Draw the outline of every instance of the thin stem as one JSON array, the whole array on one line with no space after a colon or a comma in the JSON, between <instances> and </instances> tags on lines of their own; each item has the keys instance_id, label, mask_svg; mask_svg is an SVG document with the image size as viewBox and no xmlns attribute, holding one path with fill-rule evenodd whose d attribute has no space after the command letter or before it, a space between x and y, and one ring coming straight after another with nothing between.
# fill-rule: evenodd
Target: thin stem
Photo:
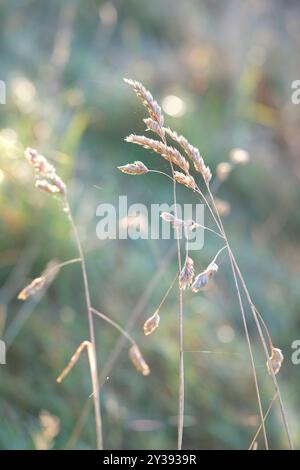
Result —
<instances>
[{"instance_id":1,"label":"thin stem","mask_svg":"<svg viewBox=\"0 0 300 470\"><path fill-rule=\"evenodd\" d=\"M178 276L178 272L177 271L176 275L170 285L162 299L157 309L156 309L158 312L166 300Z\"/></svg>"},{"instance_id":2,"label":"thin stem","mask_svg":"<svg viewBox=\"0 0 300 470\"><path fill-rule=\"evenodd\" d=\"M230 263L235 285L237 296L242 317L243 325L250 357L251 364L255 387L258 403L260 417L262 425L266 449L268 449L268 441L264 423L262 406L259 388L258 381L250 337L243 304L234 264L228 240L224 229L223 224L218 211L212 194L209 187L209 183L206 183L206 186L216 214L216 216L208 201L202 193L202 196L210 210L217 225L220 231L224 238L230 259Z\"/></svg>"},{"instance_id":3,"label":"thin stem","mask_svg":"<svg viewBox=\"0 0 300 470\"><path fill-rule=\"evenodd\" d=\"M183 316L183 293L178 283L179 297L179 380L178 403L178 425L177 446L178 450L182 449L183 432L184 418L184 391L185 386L184 373L184 339ZM170 166L172 174L173 184L173 195L174 209L175 217L178 218L177 209L176 182L175 176L174 169L172 162L170 160ZM180 242L179 237L177 232L177 247L178 269L180 273L182 268L181 257ZM162 140L165 145L167 145L165 134L163 134Z\"/></svg>"},{"instance_id":4,"label":"thin stem","mask_svg":"<svg viewBox=\"0 0 300 470\"><path fill-rule=\"evenodd\" d=\"M100 405L100 394L97 370L98 370L97 365L95 335L93 317L91 310L91 300L85 259L81 243L79 236L68 201L66 199L65 204L69 219L72 228L78 251L80 257L84 287L85 296L87 311L89 329L90 341L92 345L92 351L94 356L95 370L91 370L91 374L94 406L96 430L96 439L97 449L99 450L103 449L102 424Z\"/></svg>"},{"instance_id":5,"label":"thin stem","mask_svg":"<svg viewBox=\"0 0 300 470\"><path fill-rule=\"evenodd\" d=\"M245 313L240 291L234 264L231 256L229 253L230 262L235 284L237 294L244 327L245 334L250 356L251 364L255 385L256 392L258 403L260 416L262 425L265 444L267 450L269 449L267 436L264 422L262 406L258 382L254 359L252 349Z\"/></svg>"},{"instance_id":6,"label":"thin stem","mask_svg":"<svg viewBox=\"0 0 300 470\"><path fill-rule=\"evenodd\" d=\"M237 272L247 299L249 305L259 334L264 351L267 360L268 362L269 357L268 350L265 339L263 335L259 321L257 315L257 310L252 300L248 289L246 283L235 258L230 247L223 225L220 215L215 203L214 198L210 190L209 186L206 182L206 186L211 200L216 214L221 228L227 244L231 262L232 270ZM289 427L287 419L286 413L281 395L280 389L273 369L271 368L270 370L275 390L278 396L281 413L284 426L287 436L289 444L290 449L293 450L294 446ZM263 430L264 428L264 421L262 421Z\"/></svg>"},{"instance_id":7,"label":"thin stem","mask_svg":"<svg viewBox=\"0 0 300 470\"><path fill-rule=\"evenodd\" d=\"M116 322L111 319L107 316L101 312L92 307L91 309L91 313L92 312L104 320L120 332L121 332L122 335L127 338L129 342L133 345L136 345L136 343L129 333Z\"/></svg>"},{"instance_id":8,"label":"thin stem","mask_svg":"<svg viewBox=\"0 0 300 470\"><path fill-rule=\"evenodd\" d=\"M254 307L256 312L257 313L262 324L266 333L269 342L270 350L270 356L272 353L272 351L274 347L272 341L271 336L264 320L262 316L259 312L256 307Z\"/></svg>"},{"instance_id":9,"label":"thin stem","mask_svg":"<svg viewBox=\"0 0 300 470\"><path fill-rule=\"evenodd\" d=\"M46 269L44 276L46 277L52 272L61 269L61 268L71 264L73 264L77 262L81 262L81 258L75 258L70 260L57 264L54 266L48 269Z\"/></svg>"},{"instance_id":10,"label":"thin stem","mask_svg":"<svg viewBox=\"0 0 300 470\"><path fill-rule=\"evenodd\" d=\"M265 422L270 412L275 401L277 397L277 393L276 392L274 396L272 399L264 417L264 422ZM260 425L252 440L248 450L251 450L261 430L262 426L262 424L260 424Z\"/></svg>"},{"instance_id":11,"label":"thin stem","mask_svg":"<svg viewBox=\"0 0 300 470\"><path fill-rule=\"evenodd\" d=\"M161 174L169 178L169 180L170 178L173 183L174 181L174 180L171 176L164 172L158 170L154 170L150 169L149 172L150 173L156 173Z\"/></svg>"},{"instance_id":12,"label":"thin stem","mask_svg":"<svg viewBox=\"0 0 300 470\"><path fill-rule=\"evenodd\" d=\"M267 347L256 312L256 308L252 301L251 297L244 279L242 275L236 260L233 255L232 255L239 277L245 293L254 318L261 341L267 361L269 360L269 355ZM270 371L274 386L276 392L278 396L280 409L283 422L286 432L289 444L290 449L294 451L294 446L291 434L289 427L286 413L281 394L278 382L272 367Z\"/></svg>"},{"instance_id":13,"label":"thin stem","mask_svg":"<svg viewBox=\"0 0 300 470\"><path fill-rule=\"evenodd\" d=\"M222 247L217 253L211 263L211 264L215 263L215 262L222 251L228 247L226 245Z\"/></svg>"}]
</instances>

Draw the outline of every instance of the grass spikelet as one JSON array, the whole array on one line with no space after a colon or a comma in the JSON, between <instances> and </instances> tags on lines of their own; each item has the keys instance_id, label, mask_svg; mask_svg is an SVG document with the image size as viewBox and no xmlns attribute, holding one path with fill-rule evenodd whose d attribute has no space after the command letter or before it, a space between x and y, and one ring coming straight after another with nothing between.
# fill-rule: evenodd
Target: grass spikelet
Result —
<instances>
[{"instance_id":1,"label":"grass spikelet","mask_svg":"<svg viewBox=\"0 0 300 470\"><path fill-rule=\"evenodd\" d=\"M180 172L176 171L174 171L174 176L177 182L178 183L184 185L190 189L195 190L196 188L196 184L194 178L190 175L186 175Z\"/></svg>"},{"instance_id":2,"label":"grass spikelet","mask_svg":"<svg viewBox=\"0 0 300 470\"><path fill-rule=\"evenodd\" d=\"M191 290L196 293L203 289L208 283L209 281L214 275L218 270L218 265L214 262L212 262L205 270L197 275L191 287Z\"/></svg>"},{"instance_id":3,"label":"grass spikelet","mask_svg":"<svg viewBox=\"0 0 300 470\"><path fill-rule=\"evenodd\" d=\"M142 136L131 134L125 140L128 142L136 144L141 146L147 149L151 149L155 152L159 154L165 159L170 162L176 165L180 168L187 173L189 170L189 164L186 159L182 156L178 150L172 147L168 146L162 142Z\"/></svg>"},{"instance_id":4,"label":"grass spikelet","mask_svg":"<svg viewBox=\"0 0 300 470\"><path fill-rule=\"evenodd\" d=\"M205 165L204 160L200 153L198 149L189 143L187 139L183 136L178 134L174 131L169 128L164 128L165 132L171 137L173 141L180 145L194 165L195 170L200 173L201 173L204 179L208 183L212 176L211 172L208 166Z\"/></svg>"},{"instance_id":5,"label":"grass spikelet","mask_svg":"<svg viewBox=\"0 0 300 470\"><path fill-rule=\"evenodd\" d=\"M36 150L31 148L26 148L24 155L28 162L32 165L36 172L37 176L47 178L42 180L37 179L35 186L39 189L46 192L51 193L59 193L64 196L66 195L66 186L62 179L57 175L55 167L49 163L47 159L43 156L39 154Z\"/></svg>"},{"instance_id":6,"label":"grass spikelet","mask_svg":"<svg viewBox=\"0 0 300 470\"><path fill-rule=\"evenodd\" d=\"M122 172L127 174L136 175L145 174L149 172L149 169L140 161L135 161L134 163L130 163L123 166L119 166L118 169Z\"/></svg>"},{"instance_id":7,"label":"grass spikelet","mask_svg":"<svg viewBox=\"0 0 300 470\"><path fill-rule=\"evenodd\" d=\"M144 333L147 336L151 334L158 328L160 320L160 317L157 310L151 317L146 320L143 327Z\"/></svg>"},{"instance_id":8,"label":"grass spikelet","mask_svg":"<svg viewBox=\"0 0 300 470\"><path fill-rule=\"evenodd\" d=\"M164 131L163 129L157 122L150 118L145 118L147 119L143 119L143 120L146 125L147 126L146 131L151 131L156 134L163 140L164 138Z\"/></svg>"},{"instance_id":9,"label":"grass spikelet","mask_svg":"<svg viewBox=\"0 0 300 470\"><path fill-rule=\"evenodd\" d=\"M140 82L129 79L124 78L124 82L128 84L134 91L143 104L146 108L152 120L158 123L161 129L164 123L164 118L160 107L154 99L152 95Z\"/></svg>"},{"instance_id":10,"label":"grass spikelet","mask_svg":"<svg viewBox=\"0 0 300 470\"><path fill-rule=\"evenodd\" d=\"M46 180L36 180L35 185L36 188L44 192L51 194L59 193L60 192L58 187L57 186L50 183Z\"/></svg>"},{"instance_id":11,"label":"grass spikelet","mask_svg":"<svg viewBox=\"0 0 300 470\"><path fill-rule=\"evenodd\" d=\"M31 283L24 288L22 290L18 295L18 299L23 301L29 299L27 298L35 294L43 288L47 279L43 276L41 277L35 278Z\"/></svg>"},{"instance_id":12,"label":"grass spikelet","mask_svg":"<svg viewBox=\"0 0 300 470\"><path fill-rule=\"evenodd\" d=\"M180 289L184 290L190 287L191 284L193 280L194 274L194 261L188 255L185 260L185 262L181 272L180 271L179 280L179 285Z\"/></svg>"},{"instance_id":13,"label":"grass spikelet","mask_svg":"<svg viewBox=\"0 0 300 470\"><path fill-rule=\"evenodd\" d=\"M28 147L25 151L24 153L25 157L27 160L33 167L37 173L44 177L48 177L55 173L55 169L53 165L49 163L47 159L43 156L38 153L37 150Z\"/></svg>"},{"instance_id":14,"label":"grass spikelet","mask_svg":"<svg viewBox=\"0 0 300 470\"><path fill-rule=\"evenodd\" d=\"M129 350L129 357L131 361L134 366L142 375L147 376L150 374L150 369L148 365L144 359L137 345L135 343Z\"/></svg>"},{"instance_id":15,"label":"grass spikelet","mask_svg":"<svg viewBox=\"0 0 300 470\"><path fill-rule=\"evenodd\" d=\"M266 364L267 366L268 372L271 376L272 372L271 371L272 369L275 375L276 375L279 371L281 367L284 357L281 350L278 348L274 348L273 346L271 354Z\"/></svg>"}]
</instances>

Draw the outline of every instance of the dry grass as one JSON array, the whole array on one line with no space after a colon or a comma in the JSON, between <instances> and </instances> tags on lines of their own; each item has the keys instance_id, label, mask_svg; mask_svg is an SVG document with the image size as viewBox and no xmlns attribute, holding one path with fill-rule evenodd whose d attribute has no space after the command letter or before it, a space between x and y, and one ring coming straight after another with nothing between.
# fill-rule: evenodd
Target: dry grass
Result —
<instances>
[{"instance_id":1,"label":"dry grass","mask_svg":"<svg viewBox=\"0 0 300 470\"><path fill-rule=\"evenodd\" d=\"M150 369L143 358L139 348L136 343L128 333L117 323L104 314L93 308L91 300L90 291L85 258L83 249L71 209L67 195L67 188L65 184L57 174L55 167L43 156L38 153L35 149L27 148L25 152L25 157L35 171L36 180L35 187L40 190L60 199L62 203L64 212L67 214L73 233L79 257L57 264L44 272L22 289L18 296L19 300L25 301L31 296L41 291L55 270L56 274L60 269L74 263L79 262L81 266L83 285L83 290L85 299L89 331L89 340L83 340L71 358L68 364L57 379L58 384L62 381L75 365L84 349L87 347L92 385L92 394L94 406L96 437L96 445L97 449L103 449L103 436L100 400L101 385L98 376L99 372L97 364L96 344L94 320L94 316L98 316L115 328L132 344L129 350L129 357L136 369L144 375L150 374ZM142 164L140 164L137 175L141 171Z\"/></svg>"},{"instance_id":2,"label":"dry grass","mask_svg":"<svg viewBox=\"0 0 300 470\"><path fill-rule=\"evenodd\" d=\"M201 201L205 204L215 223L214 229L204 227L222 238L224 245L206 269L202 271L194 279L194 263L188 252L187 221L179 220L175 209L174 214L163 213L162 217L167 221L172 223L175 231L184 226L185 240L185 261L182 269L181 264L181 248L178 236L177 243L179 278L178 286L179 296L179 387L178 396L179 400L178 427L178 449L182 448L183 425L184 415L184 367L183 344L183 290L190 288L195 293L200 292L218 270L216 261L220 252L225 249L229 258L231 270L235 285L236 293L241 314L249 353L261 424L250 447L254 447L254 441L262 428L266 450L269 448L265 419L270 410L269 409L264 417L257 374L244 304L241 291L243 291L255 322L266 360L266 370L271 376L276 394L272 400L271 405L278 400L284 428L288 439L289 448L293 450L294 447L280 390L276 376L280 369L283 359L281 351L273 346L269 330L254 304L236 258L233 252L221 218L220 205L214 196L211 183L212 175L210 168L205 162L198 149L189 143L187 139L169 128L164 127L164 119L160 107L149 92L143 85L136 81L125 79L125 82L129 84L145 106L149 114L149 118L144 119L147 129L155 133L160 140L132 134L124 140L142 146L159 154L170 163L171 175L165 174L173 183L174 206L176 209L176 184L184 185L192 191L197 193ZM214 190L227 179L234 165L247 163L250 155L242 149L234 149L230 156L231 163L224 162L218 166ZM145 335L150 333L158 327L159 318L155 315L149 319L144 328ZM190 166L187 159L191 161L197 174L200 178L199 183L190 173ZM178 149L167 144L167 137L177 144ZM152 173L156 171L148 168L147 171L139 173ZM179 167L183 172L174 171L174 166ZM133 164L128 164L120 168L130 168ZM265 338L264 332L267 336L268 344ZM127 173L138 174L133 172L127 171Z\"/></svg>"}]
</instances>

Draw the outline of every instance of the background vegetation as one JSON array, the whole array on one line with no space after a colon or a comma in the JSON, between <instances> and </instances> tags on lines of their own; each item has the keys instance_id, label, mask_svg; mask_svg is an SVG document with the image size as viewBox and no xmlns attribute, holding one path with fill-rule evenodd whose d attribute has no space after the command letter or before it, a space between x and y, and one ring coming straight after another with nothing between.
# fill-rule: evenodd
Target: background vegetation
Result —
<instances>
[{"instance_id":1,"label":"background vegetation","mask_svg":"<svg viewBox=\"0 0 300 470\"><path fill-rule=\"evenodd\" d=\"M143 337L142 322L152 314L177 271L172 242L139 240L99 241L96 236L96 206L104 202L117 204L119 194L128 195L129 203L172 202L172 189L164 176L155 175L132 177L119 173L116 166L139 159L155 169L168 170L168 163L124 142L123 138L139 127L143 111L132 92L121 82L124 76L142 81L164 105L167 122L199 147L212 169L225 160L233 147L245 147L252 155L247 167L237 167L217 195L232 207L224 222L253 296L271 330L275 346L283 350L285 359L279 378L296 446L300 446L299 409L299 368L291 363L291 342L300 338L299 242L300 107L291 103L291 84L299 70L299 4L295 1L200 1L82 0L64 1L12 0L0 4L1 79L7 83L7 105L0 105L0 214L0 336L7 341L7 366L0 366L0 449L57 448L95 448L93 414L88 412L90 380L86 355L60 386L54 381L79 343L88 335L79 265L65 267L42 298L22 304L15 297L27 281L39 275L50 260L65 260L77 255L60 203L34 189L32 172L22 157L24 147L33 146L52 159L69 186L70 197L85 249L94 306L125 325L134 311L136 316L131 329L153 371L146 379L136 372L127 358L127 345L121 352L102 390L105 446L111 449L159 449L175 447L178 379L177 300L175 289L163 308L161 326L153 336ZM257 405L242 324L226 259L211 289L203 294L185 294L185 350L190 351L211 351L215 353L186 352L186 414L184 448L247 448L258 425ZM97 346L100 366L106 363L118 339L116 332L96 318ZM265 371L265 361L249 313L265 410L274 392ZM272 448L288 446L276 407L267 422ZM214 235L206 236L204 249L193 255L198 266L205 267L217 250ZM186 189L180 187L179 196L183 202L196 202ZM165 98L171 95L181 99L174 102Z\"/></svg>"}]
</instances>

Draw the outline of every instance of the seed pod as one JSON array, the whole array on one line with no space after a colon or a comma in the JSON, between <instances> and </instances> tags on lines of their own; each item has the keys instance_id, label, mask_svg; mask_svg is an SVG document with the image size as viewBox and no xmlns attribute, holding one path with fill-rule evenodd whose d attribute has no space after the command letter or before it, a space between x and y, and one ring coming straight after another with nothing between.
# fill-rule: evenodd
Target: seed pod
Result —
<instances>
[{"instance_id":1,"label":"seed pod","mask_svg":"<svg viewBox=\"0 0 300 470\"><path fill-rule=\"evenodd\" d=\"M148 168L140 161L135 161L134 163L123 165L125 166L119 166L118 169L122 172L127 174L136 175L145 174L149 172Z\"/></svg>"},{"instance_id":2,"label":"seed pod","mask_svg":"<svg viewBox=\"0 0 300 470\"><path fill-rule=\"evenodd\" d=\"M149 335L158 328L160 320L160 317L157 310L150 318L148 318L144 324L143 329L144 329L144 333L147 337Z\"/></svg>"},{"instance_id":3,"label":"seed pod","mask_svg":"<svg viewBox=\"0 0 300 470\"><path fill-rule=\"evenodd\" d=\"M33 295L44 287L46 279L46 278L42 276L42 277L35 278L31 283L24 288L22 290L19 294L18 297L19 300L26 300L29 296Z\"/></svg>"},{"instance_id":4,"label":"seed pod","mask_svg":"<svg viewBox=\"0 0 300 470\"><path fill-rule=\"evenodd\" d=\"M281 367L284 357L281 350L278 348L272 348L272 351L271 356L266 363L268 371L269 374L273 373L271 372L273 369L274 374L276 375L279 371Z\"/></svg>"},{"instance_id":5,"label":"seed pod","mask_svg":"<svg viewBox=\"0 0 300 470\"><path fill-rule=\"evenodd\" d=\"M129 350L129 357L131 361L135 367L142 375L146 376L150 374L150 369L146 362L145 361L137 345L135 343Z\"/></svg>"},{"instance_id":6,"label":"seed pod","mask_svg":"<svg viewBox=\"0 0 300 470\"><path fill-rule=\"evenodd\" d=\"M212 262L203 272L197 275L191 287L192 291L196 293L203 289L208 283L209 281L214 275L218 270L218 265L214 262Z\"/></svg>"},{"instance_id":7,"label":"seed pod","mask_svg":"<svg viewBox=\"0 0 300 470\"><path fill-rule=\"evenodd\" d=\"M187 288L189 288L193 280L194 274L194 264L193 260L189 257L186 257L186 259L183 268L180 273L179 278L179 285L180 289L184 290Z\"/></svg>"}]
</instances>

